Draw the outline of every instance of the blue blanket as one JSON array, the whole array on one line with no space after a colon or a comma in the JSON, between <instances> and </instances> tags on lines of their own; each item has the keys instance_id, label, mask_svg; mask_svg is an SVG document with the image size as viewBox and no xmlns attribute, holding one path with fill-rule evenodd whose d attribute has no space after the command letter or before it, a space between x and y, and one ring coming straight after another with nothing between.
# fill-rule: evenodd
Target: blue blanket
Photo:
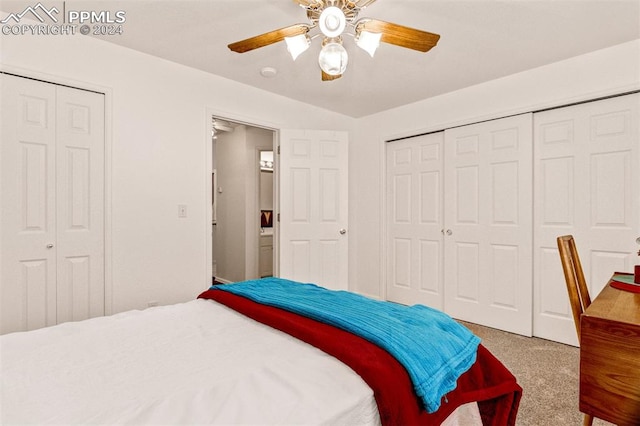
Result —
<instances>
[{"instance_id":1,"label":"blue blanket","mask_svg":"<svg viewBox=\"0 0 640 426\"><path fill-rule=\"evenodd\" d=\"M259 303L284 309L345 330L362 337L383 348L396 358L406 369L412 381L416 394L420 397L428 413L435 412L439 407L443 396L455 388L457 379L475 363L477 349L480 339L443 312L422 305L406 306L372 299L350 292L328 290L312 284L304 284L277 278L267 278L211 287L216 290L227 291Z\"/></svg>"}]
</instances>

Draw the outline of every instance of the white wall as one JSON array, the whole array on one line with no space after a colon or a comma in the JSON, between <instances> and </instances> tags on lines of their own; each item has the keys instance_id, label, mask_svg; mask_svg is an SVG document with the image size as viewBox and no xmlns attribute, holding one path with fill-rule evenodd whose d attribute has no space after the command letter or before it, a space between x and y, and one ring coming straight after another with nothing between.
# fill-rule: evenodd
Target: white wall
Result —
<instances>
[{"instance_id":1,"label":"white wall","mask_svg":"<svg viewBox=\"0 0 640 426\"><path fill-rule=\"evenodd\" d=\"M2 70L52 81L103 90L107 93L108 175L107 219L110 232L107 241L107 312L147 307L147 301L156 300L162 305L192 299L209 284L207 270L211 263L206 240L210 238L206 225L210 220L211 207L207 202L207 183L210 179L210 161L205 143L211 138L205 133L212 110L219 116L277 128L306 128L350 130L353 119L144 54L85 36L2 36L0 66ZM188 218L179 219L177 214L177 204L187 204Z\"/></svg>"},{"instance_id":2,"label":"white wall","mask_svg":"<svg viewBox=\"0 0 640 426\"><path fill-rule=\"evenodd\" d=\"M244 280L245 274L245 253L246 239L245 230L246 190L245 186L247 139L247 127L238 125L233 132L219 134L216 143L217 187L223 191L217 193L217 224L214 231L215 235L213 249L217 266L216 278L232 282Z\"/></svg>"},{"instance_id":3,"label":"white wall","mask_svg":"<svg viewBox=\"0 0 640 426\"><path fill-rule=\"evenodd\" d=\"M383 224L384 141L391 139L433 131L493 118L555 106L640 89L640 40L630 42L517 74L359 119L355 133L350 140L349 167L350 197L350 241L349 260L351 289L374 297L384 297ZM363 192L361 188L375 188Z\"/></svg>"}]
</instances>

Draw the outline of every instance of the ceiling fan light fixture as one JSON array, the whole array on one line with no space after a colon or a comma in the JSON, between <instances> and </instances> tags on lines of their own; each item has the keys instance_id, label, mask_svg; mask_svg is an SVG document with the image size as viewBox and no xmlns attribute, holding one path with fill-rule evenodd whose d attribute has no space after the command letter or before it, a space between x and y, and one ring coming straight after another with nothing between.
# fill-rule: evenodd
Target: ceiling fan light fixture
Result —
<instances>
[{"instance_id":1,"label":"ceiling fan light fixture","mask_svg":"<svg viewBox=\"0 0 640 426\"><path fill-rule=\"evenodd\" d=\"M348 61L348 55L346 49L338 42L333 41L325 44L321 50L318 61L321 69L327 74L333 76L342 75L346 69Z\"/></svg>"},{"instance_id":2,"label":"ceiling fan light fixture","mask_svg":"<svg viewBox=\"0 0 640 426\"><path fill-rule=\"evenodd\" d=\"M301 34L296 36L290 37L285 37L285 41L287 45L287 49L295 62L298 56L309 48L311 40L307 34Z\"/></svg>"},{"instance_id":3,"label":"ceiling fan light fixture","mask_svg":"<svg viewBox=\"0 0 640 426\"><path fill-rule=\"evenodd\" d=\"M319 20L319 25L322 33L327 37L331 38L340 36L346 27L346 18L344 12L339 8L335 6L331 6L324 9L321 14Z\"/></svg>"},{"instance_id":4,"label":"ceiling fan light fixture","mask_svg":"<svg viewBox=\"0 0 640 426\"><path fill-rule=\"evenodd\" d=\"M360 31L356 37L356 42L357 46L361 48L367 52L373 58L376 50L379 47L382 34L380 33L374 33L367 31Z\"/></svg>"}]
</instances>

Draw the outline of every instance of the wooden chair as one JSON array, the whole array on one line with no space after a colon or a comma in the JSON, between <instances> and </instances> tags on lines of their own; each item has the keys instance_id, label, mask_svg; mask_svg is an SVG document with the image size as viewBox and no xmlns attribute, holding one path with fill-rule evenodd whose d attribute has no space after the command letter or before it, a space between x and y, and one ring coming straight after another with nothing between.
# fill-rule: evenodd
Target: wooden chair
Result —
<instances>
[{"instance_id":1,"label":"wooden chair","mask_svg":"<svg viewBox=\"0 0 640 426\"><path fill-rule=\"evenodd\" d=\"M565 279L578 338L580 341L580 318L582 314L591 303L591 300L574 239L571 235L557 237L557 244L564 273ZM591 426L594 418L590 415L584 414L583 426Z\"/></svg>"}]
</instances>

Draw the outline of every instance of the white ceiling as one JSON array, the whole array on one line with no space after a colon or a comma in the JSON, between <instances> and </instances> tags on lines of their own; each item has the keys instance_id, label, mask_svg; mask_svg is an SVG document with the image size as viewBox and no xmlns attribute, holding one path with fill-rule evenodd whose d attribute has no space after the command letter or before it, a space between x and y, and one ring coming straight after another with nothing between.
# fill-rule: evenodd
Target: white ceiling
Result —
<instances>
[{"instance_id":1,"label":"white ceiling","mask_svg":"<svg viewBox=\"0 0 640 426\"><path fill-rule=\"evenodd\" d=\"M122 35L101 37L108 41L288 97L355 117L363 116L621 43L640 38L640 0L378 0L358 16L375 18L440 34L440 42L430 52L422 53L388 44L381 45L373 60L349 38L344 41L349 54L349 64L343 78L322 83L317 58L321 39L314 39L311 48L293 62L283 42L241 54L231 52L226 44L294 24L306 22L306 11L290 0L222 0L86 1L66 0L66 10L123 10L127 12ZM264 67L275 67L278 74L272 78L261 77L260 70ZM25 2L2 1L2 10L14 9Z\"/></svg>"}]
</instances>

